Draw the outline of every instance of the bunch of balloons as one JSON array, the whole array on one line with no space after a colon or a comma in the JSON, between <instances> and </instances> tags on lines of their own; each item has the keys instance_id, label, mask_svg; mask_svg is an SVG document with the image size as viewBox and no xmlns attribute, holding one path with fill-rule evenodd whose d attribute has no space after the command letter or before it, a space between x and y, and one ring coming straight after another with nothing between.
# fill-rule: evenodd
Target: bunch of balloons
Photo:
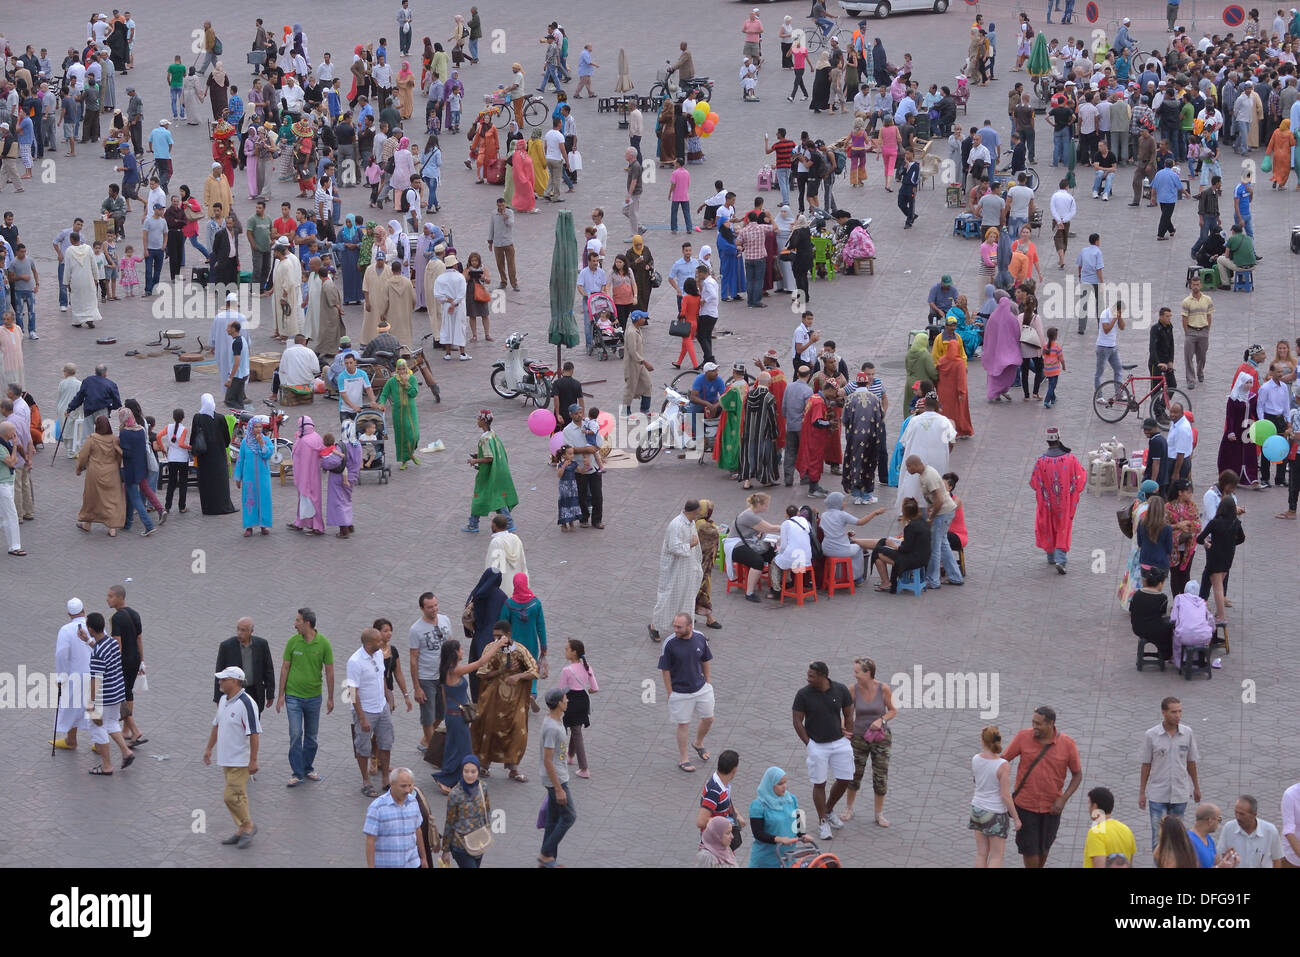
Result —
<instances>
[{"instance_id":1,"label":"bunch of balloons","mask_svg":"<svg viewBox=\"0 0 1300 957\"><path fill-rule=\"evenodd\" d=\"M537 437L549 437L548 448L552 455L558 454L560 448L567 444L562 433L554 431L557 422L554 413L547 409L535 409L528 417L528 429ZM601 411L596 418L598 434L608 439L616 424L615 416L607 411Z\"/></svg>"},{"instance_id":2,"label":"bunch of balloons","mask_svg":"<svg viewBox=\"0 0 1300 957\"><path fill-rule=\"evenodd\" d=\"M702 101L697 104L692 116L702 137L708 138L714 130L720 121L719 115L713 111L708 101Z\"/></svg>"}]
</instances>

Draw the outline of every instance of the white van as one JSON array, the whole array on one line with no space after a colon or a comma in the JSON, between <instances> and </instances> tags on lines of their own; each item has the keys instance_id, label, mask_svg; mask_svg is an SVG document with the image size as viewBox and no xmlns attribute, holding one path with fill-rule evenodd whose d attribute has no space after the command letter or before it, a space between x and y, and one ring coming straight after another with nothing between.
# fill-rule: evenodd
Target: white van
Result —
<instances>
[{"instance_id":1,"label":"white van","mask_svg":"<svg viewBox=\"0 0 1300 957\"><path fill-rule=\"evenodd\" d=\"M867 16L873 16L879 19L884 19L892 13L917 12L932 12L938 14L946 13L950 5L949 0L839 0L839 5L845 15L856 18Z\"/></svg>"}]
</instances>

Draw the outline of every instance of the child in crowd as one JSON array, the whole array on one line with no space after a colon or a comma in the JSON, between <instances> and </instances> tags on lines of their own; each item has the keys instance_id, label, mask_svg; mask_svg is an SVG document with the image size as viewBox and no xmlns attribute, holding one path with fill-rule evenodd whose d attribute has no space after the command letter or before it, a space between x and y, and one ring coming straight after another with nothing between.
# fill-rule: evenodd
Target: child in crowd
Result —
<instances>
[{"instance_id":1,"label":"child in crowd","mask_svg":"<svg viewBox=\"0 0 1300 957\"><path fill-rule=\"evenodd\" d=\"M104 245L105 269L105 281L107 289L107 299L114 301L118 300L117 287L119 276L119 260L117 254L117 246L115 238L111 236Z\"/></svg>"},{"instance_id":2,"label":"child in crowd","mask_svg":"<svg viewBox=\"0 0 1300 957\"><path fill-rule=\"evenodd\" d=\"M176 408L172 412L173 423L156 434L156 447L165 454L167 469L167 485L165 503L165 513L170 514L174 495L179 488L179 512L186 513L186 493L189 475L190 449L188 429L184 426L185 414L184 409Z\"/></svg>"},{"instance_id":3,"label":"child in crowd","mask_svg":"<svg viewBox=\"0 0 1300 957\"><path fill-rule=\"evenodd\" d=\"M359 439L362 449L362 468L370 468L375 464L378 457L378 446L377 423L372 420L368 420L363 427L363 432Z\"/></svg>"},{"instance_id":4,"label":"child in crowd","mask_svg":"<svg viewBox=\"0 0 1300 957\"><path fill-rule=\"evenodd\" d=\"M136 288L140 283L137 266L144 261L141 257L134 256L134 246L126 245L124 254L119 260L119 275L121 284L125 290L126 298L134 297Z\"/></svg>"},{"instance_id":5,"label":"child in crowd","mask_svg":"<svg viewBox=\"0 0 1300 957\"><path fill-rule=\"evenodd\" d=\"M452 132L460 132L462 95L459 91L454 91L447 96L447 102L450 113L450 126Z\"/></svg>"},{"instance_id":6,"label":"child in crowd","mask_svg":"<svg viewBox=\"0 0 1300 957\"><path fill-rule=\"evenodd\" d=\"M103 243L95 241L92 246L94 257L94 275L99 288L99 297L102 302L107 299L106 260L103 249Z\"/></svg>"},{"instance_id":7,"label":"child in crowd","mask_svg":"<svg viewBox=\"0 0 1300 957\"><path fill-rule=\"evenodd\" d=\"M1047 381L1047 392L1043 404L1045 409L1051 409L1057 402L1056 394L1057 382L1060 375L1066 369L1063 350L1059 341L1059 328L1050 326L1046 331L1047 340L1042 349L1043 373Z\"/></svg>"},{"instance_id":8,"label":"child in crowd","mask_svg":"<svg viewBox=\"0 0 1300 957\"><path fill-rule=\"evenodd\" d=\"M566 692L568 703L563 722L570 735L568 753L568 763L578 763L577 777L585 779L590 777L583 732L584 728L589 727L590 695L599 691L597 682L585 656L585 647L582 641L570 637L565 644L565 656L568 663L562 671L559 687Z\"/></svg>"},{"instance_id":9,"label":"child in crowd","mask_svg":"<svg viewBox=\"0 0 1300 957\"><path fill-rule=\"evenodd\" d=\"M574 523L581 518L581 514L576 477L577 471L573 448L566 444L561 447L551 461L555 465L558 478L558 522L563 532L573 532Z\"/></svg>"}]
</instances>

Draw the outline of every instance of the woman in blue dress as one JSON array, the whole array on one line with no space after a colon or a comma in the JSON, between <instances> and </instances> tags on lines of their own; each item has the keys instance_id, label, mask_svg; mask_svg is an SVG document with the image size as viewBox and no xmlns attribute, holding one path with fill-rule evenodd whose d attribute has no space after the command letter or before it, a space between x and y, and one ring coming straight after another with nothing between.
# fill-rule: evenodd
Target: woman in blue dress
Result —
<instances>
[{"instance_id":1,"label":"woman in blue dress","mask_svg":"<svg viewBox=\"0 0 1300 957\"><path fill-rule=\"evenodd\" d=\"M445 695L445 712L446 734L440 771L432 774L441 792L445 797L460 780L465 759L473 753L469 728L461 709L470 699L470 682L468 676L487 663L508 640L504 636L489 643L479 659L471 663L463 663L464 655L460 641L454 639L443 642L441 653L439 675L441 693Z\"/></svg>"},{"instance_id":2,"label":"woman in blue dress","mask_svg":"<svg viewBox=\"0 0 1300 957\"><path fill-rule=\"evenodd\" d=\"M343 300L345 305L355 304L363 301L362 282L362 275L359 263L360 248L363 237L361 229L357 225L355 215L349 214L345 219L345 227L339 231L336 245L340 248L340 268L343 284Z\"/></svg>"},{"instance_id":3,"label":"woman in blue dress","mask_svg":"<svg viewBox=\"0 0 1300 957\"><path fill-rule=\"evenodd\" d=\"M957 333L961 340L965 354L971 357L977 356L982 342L982 326L973 321L968 312L969 306L965 296L959 296L956 302L946 313L945 318L952 317L957 321ZM994 289L991 284L986 289Z\"/></svg>"},{"instance_id":4,"label":"woman in blue dress","mask_svg":"<svg viewBox=\"0 0 1300 957\"><path fill-rule=\"evenodd\" d=\"M746 291L745 274L741 255L735 243L735 234L728 222L719 222L717 244L721 268L721 301L738 300L742 298Z\"/></svg>"},{"instance_id":5,"label":"woman in blue dress","mask_svg":"<svg viewBox=\"0 0 1300 957\"><path fill-rule=\"evenodd\" d=\"M234 468L234 480L241 497L244 537L251 537L254 527L260 526L262 535L269 535L272 522L271 482L269 462L275 451L273 440L262 432L269 423L269 418L263 414L252 417L247 426Z\"/></svg>"},{"instance_id":6,"label":"woman in blue dress","mask_svg":"<svg viewBox=\"0 0 1300 957\"><path fill-rule=\"evenodd\" d=\"M779 847L793 845L812 840L802 831L796 796L789 792L786 771L772 765L766 770L757 789L757 798L750 804L749 819L754 841L748 864L750 868L780 868Z\"/></svg>"}]
</instances>

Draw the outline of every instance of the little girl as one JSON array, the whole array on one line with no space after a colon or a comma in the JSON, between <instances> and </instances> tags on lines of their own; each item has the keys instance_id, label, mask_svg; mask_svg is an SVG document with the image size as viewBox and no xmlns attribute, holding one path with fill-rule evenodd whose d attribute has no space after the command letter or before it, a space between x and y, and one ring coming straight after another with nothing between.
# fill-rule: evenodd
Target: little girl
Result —
<instances>
[{"instance_id":1,"label":"little girl","mask_svg":"<svg viewBox=\"0 0 1300 957\"><path fill-rule=\"evenodd\" d=\"M595 676L585 658L585 647L582 641L570 637L565 644L565 656L568 663L562 671L559 687L566 691L568 703L563 722L570 733L569 746L569 763L578 763L577 777L586 779L590 777L582 729L589 727L590 695L599 691Z\"/></svg>"},{"instance_id":2,"label":"little girl","mask_svg":"<svg viewBox=\"0 0 1300 957\"><path fill-rule=\"evenodd\" d=\"M105 278L108 290L108 299L114 301L118 300L117 287L119 276L119 260L117 256L116 242L111 233L104 246L105 268Z\"/></svg>"},{"instance_id":3,"label":"little girl","mask_svg":"<svg viewBox=\"0 0 1300 957\"><path fill-rule=\"evenodd\" d=\"M125 290L127 297L134 297L134 290L140 283L136 266L144 261L141 257L136 257L132 246L128 245L119 261L120 281Z\"/></svg>"},{"instance_id":4,"label":"little girl","mask_svg":"<svg viewBox=\"0 0 1300 957\"><path fill-rule=\"evenodd\" d=\"M999 234L997 227L991 227L985 231L984 241L979 248L981 263L984 268L986 276L991 282L993 272L996 272Z\"/></svg>"},{"instance_id":5,"label":"little girl","mask_svg":"<svg viewBox=\"0 0 1300 957\"><path fill-rule=\"evenodd\" d=\"M555 465L559 481L558 490L558 523L564 533L573 531L575 521L579 520L582 514L578 496L578 487L576 479L577 465L574 459L574 449L566 444L561 447L552 460Z\"/></svg>"},{"instance_id":6,"label":"little girl","mask_svg":"<svg viewBox=\"0 0 1300 957\"><path fill-rule=\"evenodd\" d=\"M681 345L678 358L672 365L679 369L685 357L689 354L692 368L698 367L699 363L695 348L695 338L698 327L698 321L701 298L696 280L692 277L685 279L682 286L683 294L679 318L690 323L690 334L681 338Z\"/></svg>"},{"instance_id":7,"label":"little girl","mask_svg":"<svg viewBox=\"0 0 1300 957\"><path fill-rule=\"evenodd\" d=\"M376 157L372 155L364 171L365 181L371 185L370 208L382 208L382 204L379 200L379 189L383 172Z\"/></svg>"},{"instance_id":8,"label":"little girl","mask_svg":"<svg viewBox=\"0 0 1300 957\"><path fill-rule=\"evenodd\" d=\"M1042 349L1043 373L1047 380L1047 392L1043 404L1045 409L1051 409L1056 402L1056 390L1058 377L1066 368L1062 348L1058 340L1059 331L1057 327L1049 327L1046 331L1047 340Z\"/></svg>"}]
</instances>

